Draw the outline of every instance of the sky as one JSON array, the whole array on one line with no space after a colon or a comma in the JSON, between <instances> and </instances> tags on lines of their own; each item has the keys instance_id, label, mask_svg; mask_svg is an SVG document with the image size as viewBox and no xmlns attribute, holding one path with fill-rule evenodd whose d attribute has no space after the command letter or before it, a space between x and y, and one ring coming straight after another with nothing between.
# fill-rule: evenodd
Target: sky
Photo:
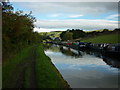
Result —
<instances>
[{"instance_id":1,"label":"sky","mask_svg":"<svg viewBox=\"0 0 120 90\"><path fill-rule=\"evenodd\" d=\"M64 31L68 29L79 29L87 31L94 30L104 29L106 28L112 30L113 30L116 28L118 28L118 16L120 16L118 13L118 2L11 2L14 8L14 10L22 10L26 13L30 13L28 12L32 11L32 16L33 14L34 18L35 16L37 21L34 23L35 25L34 31L41 32L59 31Z\"/></svg>"}]
</instances>

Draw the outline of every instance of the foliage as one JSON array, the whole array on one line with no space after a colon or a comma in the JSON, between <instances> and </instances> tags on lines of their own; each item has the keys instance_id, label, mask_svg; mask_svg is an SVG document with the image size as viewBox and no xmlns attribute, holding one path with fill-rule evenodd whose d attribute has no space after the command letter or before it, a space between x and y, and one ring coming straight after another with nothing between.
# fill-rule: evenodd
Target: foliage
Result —
<instances>
[{"instance_id":1,"label":"foliage","mask_svg":"<svg viewBox=\"0 0 120 90\"><path fill-rule=\"evenodd\" d=\"M43 32L39 33L43 40L46 39L53 39L57 37L59 37L62 32L63 31L54 31L50 32Z\"/></svg>"},{"instance_id":2,"label":"foliage","mask_svg":"<svg viewBox=\"0 0 120 90\"><path fill-rule=\"evenodd\" d=\"M69 31L65 32L64 37L63 35L63 40L72 40L73 38L73 33L71 32L67 32Z\"/></svg>"},{"instance_id":3,"label":"foliage","mask_svg":"<svg viewBox=\"0 0 120 90\"><path fill-rule=\"evenodd\" d=\"M61 39L64 40L64 38L66 31L63 31L60 35Z\"/></svg>"},{"instance_id":4,"label":"foliage","mask_svg":"<svg viewBox=\"0 0 120 90\"><path fill-rule=\"evenodd\" d=\"M29 14L23 14L23 11L19 11L13 12L13 8L14 9L10 3L8 2L2 2L2 28L3 26L2 31L2 36L3 34L2 38L3 42L2 44L3 48L3 59L6 59L4 58L10 56L10 54L14 53L21 50L22 48L34 43L36 43L40 41L40 37L38 33L37 32L33 32L34 24L32 24L36 21L35 18L31 15L31 11Z\"/></svg>"},{"instance_id":5,"label":"foliage","mask_svg":"<svg viewBox=\"0 0 120 90\"><path fill-rule=\"evenodd\" d=\"M82 30L78 29L74 29L70 30L68 28L68 30L61 33L60 36L62 39L63 40L68 40L81 38L85 37L85 32ZM72 35L68 36L70 35L65 33L67 32L72 33Z\"/></svg>"},{"instance_id":6,"label":"foliage","mask_svg":"<svg viewBox=\"0 0 120 90\"><path fill-rule=\"evenodd\" d=\"M70 32L74 33L73 34L73 39L81 38L85 37L85 32L83 30L77 29L74 30L73 28Z\"/></svg>"},{"instance_id":7,"label":"foliage","mask_svg":"<svg viewBox=\"0 0 120 90\"><path fill-rule=\"evenodd\" d=\"M60 35L63 41L64 40L72 40L73 38L73 33L71 32L66 31L64 32Z\"/></svg>"},{"instance_id":8,"label":"foliage","mask_svg":"<svg viewBox=\"0 0 120 90\"><path fill-rule=\"evenodd\" d=\"M63 41L68 40L70 40L66 37L68 36L64 34L66 34L66 32L70 32L74 34L72 36L73 38L74 39L80 39L81 40L85 38L88 38L101 35L107 34L120 33L120 29L118 28L117 28L113 30L105 29L101 30L87 31L88 32L78 29L71 29L73 30L68 29L67 31L63 31L60 35L60 36Z\"/></svg>"}]
</instances>

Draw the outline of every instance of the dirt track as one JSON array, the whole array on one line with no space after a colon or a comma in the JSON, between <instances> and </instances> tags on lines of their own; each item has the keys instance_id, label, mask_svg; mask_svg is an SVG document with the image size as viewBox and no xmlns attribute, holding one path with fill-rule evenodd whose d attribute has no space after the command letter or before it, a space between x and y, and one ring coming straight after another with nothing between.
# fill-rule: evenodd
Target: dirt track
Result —
<instances>
[{"instance_id":1,"label":"dirt track","mask_svg":"<svg viewBox=\"0 0 120 90\"><path fill-rule=\"evenodd\" d=\"M14 72L15 73L17 69L17 68L21 68L21 72L19 72L19 78L18 76L17 81L15 87L16 88L36 88L36 80L35 75L36 77L35 72L35 61L36 55L35 48L33 48L30 53L25 59L26 61L24 63L17 65L16 64L16 68ZM26 76L28 79L28 81L25 81L26 79L25 80ZM25 86L25 82L27 82L27 86ZM27 73L27 76L26 75L25 73Z\"/></svg>"}]
</instances>

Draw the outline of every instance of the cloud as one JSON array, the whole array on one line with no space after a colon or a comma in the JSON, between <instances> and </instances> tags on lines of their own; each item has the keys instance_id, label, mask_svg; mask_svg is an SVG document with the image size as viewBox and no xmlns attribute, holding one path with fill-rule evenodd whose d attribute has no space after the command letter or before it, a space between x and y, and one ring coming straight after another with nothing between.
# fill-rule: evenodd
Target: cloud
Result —
<instances>
[{"instance_id":1,"label":"cloud","mask_svg":"<svg viewBox=\"0 0 120 90\"><path fill-rule=\"evenodd\" d=\"M41 28L34 28L34 32L45 32L58 31L66 31L63 29L53 29Z\"/></svg>"},{"instance_id":2,"label":"cloud","mask_svg":"<svg viewBox=\"0 0 120 90\"><path fill-rule=\"evenodd\" d=\"M73 18L77 18L82 16L84 15L71 15L68 17Z\"/></svg>"},{"instance_id":3,"label":"cloud","mask_svg":"<svg viewBox=\"0 0 120 90\"><path fill-rule=\"evenodd\" d=\"M57 17L70 18L77 18L82 16L84 15L79 14L75 14L71 15L67 14L69 15L65 14L67 15L59 14L52 14L48 16L51 17Z\"/></svg>"},{"instance_id":4,"label":"cloud","mask_svg":"<svg viewBox=\"0 0 120 90\"><path fill-rule=\"evenodd\" d=\"M118 18L120 15L120 14L114 14L109 16L105 19L109 19L118 20Z\"/></svg>"},{"instance_id":5,"label":"cloud","mask_svg":"<svg viewBox=\"0 0 120 90\"><path fill-rule=\"evenodd\" d=\"M73 28L77 28L85 30L92 30L108 28L109 29L113 29L118 27L118 23L117 21L113 21L114 19L111 20L110 18L112 18L116 17L116 15L112 15L108 17L108 20L97 19L99 18L97 17L101 18L101 17L105 19L107 18L101 16L105 15L105 16L111 13L117 13L118 11L118 2L76 2L78 3L74 2L23 2L25 3L20 2L18 3L14 3L15 5L20 7L24 10L29 10L33 12L34 16L36 15L38 20L35 23L36 26L41 28L44 29L50 30L55 29L64 29ZM89 19L76 19L78 17L82 17L83 15L83 18L87 18ZM54 18L49 18L51 17L57 17L54 19L59 19L57 20L50 20ZM95 20L91 19L89 18L95 18L93 19ZM74 19L70 19L70 18L74 18Z\"/></svg>"},{"instance_id":6,"label":"cloud","mask_svg":"<svg viewBox=\"0 0 120 90\"><path fill-rule=\"evenodd\" d=\"M96 15L104 13L113 12L117 12L118 10L118 2L48 2L50 3L46 2L25 2L21 3L23 2L19 3L21 2L17 3L24 8L30 10L32 10L34 14L51 14L56 13L71 14L80 14L84 15L87 14L87 15L89 14Z\"/></svg>"},{"instance_id":7,"label":"cloud","mask_svg":"<svg viewBox=\"0 0 120 90\"><path fill-rule=\"evenodd\" d=\"M91 30L102 29L107 28L108 29L112 29L112 30L118 27L118 22L117 21L105 20L98 20L100 19L96 20L92 20L88 19L90 20L86 19L73 19L69 20L39 20L34 24L38 27L49 29L62 29L66 28L67 30L69 28L70 29L74 28L75 30L77 28L85 30Z\"/></svg>"},{"instance_id":8,"label":"cloud","mask_svg":"<svg viewBox=\"0 0 120 90\"><path fill-rule=\"evenodd\" d=\"M48 17L59 17L61 15L59 14L53 14Z\"/></svg>"}]
</instances>

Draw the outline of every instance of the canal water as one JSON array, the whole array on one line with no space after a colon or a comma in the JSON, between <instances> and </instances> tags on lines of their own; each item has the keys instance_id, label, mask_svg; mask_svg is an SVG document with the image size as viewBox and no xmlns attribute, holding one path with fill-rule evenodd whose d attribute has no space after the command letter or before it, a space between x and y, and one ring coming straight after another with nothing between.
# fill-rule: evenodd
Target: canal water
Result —
<instances>
[{"instance_id":1,"label":"canal water","mask_svg":"<svg viewBox=\"0 0 120 90\"><path fill-rule=\"evenodd\" d=\"M119 74L120 61L116 60L103 56L99 53L98 52L84 51L79 51L65 47L56 45L45 45L45 51L46 55L50 57L52 61L52 62L56 67L59 71L65 80L67 81L71 88L118 88L119 84L118 80L119 80L118 72Z\"/></svg>"}]
</instances>

